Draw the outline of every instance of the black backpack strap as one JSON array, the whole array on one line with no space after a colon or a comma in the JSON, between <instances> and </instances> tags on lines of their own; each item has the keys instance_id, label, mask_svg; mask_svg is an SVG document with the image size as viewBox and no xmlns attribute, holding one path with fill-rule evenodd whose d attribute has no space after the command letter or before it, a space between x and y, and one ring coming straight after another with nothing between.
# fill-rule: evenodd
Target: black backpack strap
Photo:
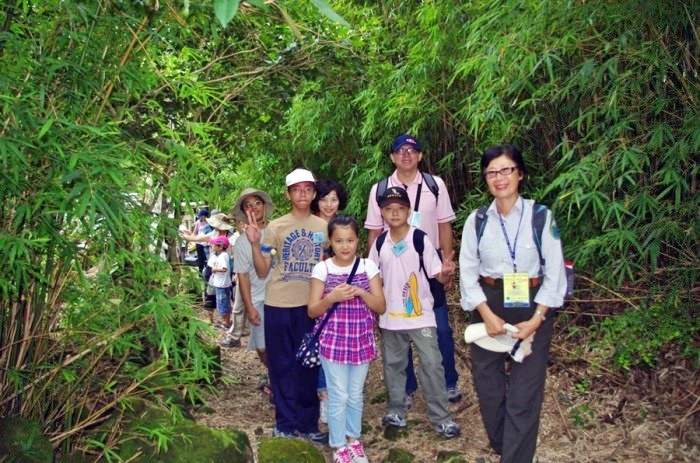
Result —
<instances>
[{"instance_id":1,"label":"black backpack strap","mask_svg":"<svg viewBox=\"0 0 700 463\"><path fill-rule=\"evenodd\" d=\"M421 175L426 186L428 187L435 197L437 203L439 193L439 188L433 175L421 171ZM377 183L377 188L375 194L375 199L378 204L380 196L386 191L388 186L388 182L389 178L388 177L381 180Z\"/></svg>"},{"instance_id":2,"label":"black backpack strap","mask_svg":"<svg viewBox=\"0 0 700 463\"><path fill-rule=\"evenodd\" d=\"M376 238L375 243L375 247L377 251L378 256L386 238L388 231L389 230L385 230Z\"/></svg>"},{"instance_id":3,"label":"black backpack strap","mask_svg":"<svg viewBox=\"0 0 700 463\"><path fill-rule=\"evenodd\" d=\"M434 176L429 173L421 172L423 180L426 185L434 195L437 203L439 193L439 188L436 182Z\"/></svg>"},{"instance_id":4,"label":"black backpack strap","mask_svg":"<svg viewBox=\"0 0 700 463\"><path fill-rule=\"evenodd\" d=\"M377 204L379 203L379 199L383 194L386 190L388 186L388 177L386 177L378 182L375 197Z\"/></svg>"},{"instance_id":5,"label":"black backpack strap","mask_svg":"<svg viewBox=\"0 0 700 463\"><path fill-rule=\"evenodd\" d=\"M475 227L477 243L476 250L477 248L477 258L480 259L479 245L481 238L483 234L487 219L487 211L490 206L482 206L476 210L475 223Z\"/></svg>"},{"instance_id":6,"label":"black backpack strap","mask_svg":"<svg viewBox=\"0 0 700 463\"><path fill-rule=\"evenodd\" d=\"M419 229L414 229L413 238L413 245L415 250L418 254L419 258L419 269L422 270L427 279L430 280L431 278L427 273L424 263L424 256L423 258L424 250L424 238L426 235L426 233Z\"/></svg>"},{"instance_id":7,"label":"black backpack strap","mask_svg":"<svg viewBox=\"0 0 700 463\"><path fill-rule=\"evenodd\" d=\"M532 220L532 228L533 238L535 242L540 260L541 269L543 269L545 265L545 260L542 253L542 238L546 220L547 218L548 210L546 206L541 204L536 203L533 205Z\"/></svg>"}]
</instances>

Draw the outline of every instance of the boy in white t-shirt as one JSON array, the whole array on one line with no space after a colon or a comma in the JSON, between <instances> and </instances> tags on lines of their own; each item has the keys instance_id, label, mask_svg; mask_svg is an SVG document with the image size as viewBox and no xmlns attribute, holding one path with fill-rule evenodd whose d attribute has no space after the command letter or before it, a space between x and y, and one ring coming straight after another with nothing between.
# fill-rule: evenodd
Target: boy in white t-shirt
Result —
<instances>
[{"instance_id":1,"label":"boy in white t-shirt","mask_svg":"<svg viewBox=\"0 0 700 463\"><path fill-rule=\"evenodd\" d=\"M209 243L212 247L212 252L208 261L208 266L212 268L212 275L208 283L215 288L216 294L216 306L218 314L221 318L221 322L214 325L217 328L228 329L231 325L231 298L232 280L231 275L232 265L230 256L227 251L230 245L229 239L225 236L221 235L210 239Z\"/></svg>"},{"instance_id":2,"label":"boy in white t-shirt","mask_svg":"<svg viewBox=\"0 0 700 463\"><path fill-rule=\"evenodd\" d=\"M421 361L418 376L422 387L429 420L438 433L452 439L460 434L460 428L453 420L449 410L441 356L437 341L435 314L433 312L433 300L427 275L432 276L443 283L451 277L455 270L453 256L447 256L442 263L437 252L427 235L423 234L423 269L420 265L420 256L413 243L415 233L423 233L409 225L410 202L406 189L390 186L378 200L382 217L389 226L385 236L380 236L370 250L369 258L380 266L386 303L386 312L379 317L379 325L382 336L381 350L383 359L385 383L389 397L387 412L382 421L385 426L406 427L407 407L404 398L406 380L407 352L412 341Z\"/></svg>"}]
</instances>

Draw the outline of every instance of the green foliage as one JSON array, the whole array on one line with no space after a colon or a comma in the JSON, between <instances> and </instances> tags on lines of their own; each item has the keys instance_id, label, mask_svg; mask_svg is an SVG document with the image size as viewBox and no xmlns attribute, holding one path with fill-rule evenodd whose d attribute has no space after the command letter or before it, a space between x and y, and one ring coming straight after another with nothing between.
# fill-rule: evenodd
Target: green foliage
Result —
<instances>
[{"instance_id":1,"label":"green foliage","mask_svg":"<svg viewBox=\"0 0 700 463\"><path fill-rule=\"evenodd\" d=\"M695 365L700 364L700 354L695 341L700 331L700 322L693 308L691 295L687 291L673 290L661 298L647 299L640 307L626 311L625 313L605 318L597 328L600 336L600 348L613 350L615 363L625 370L638 366L647 367L654 366L669 346L677 345L683 356L693 359ZM654 294L663 293L666 288L655 288Z\"/></svg>"},{"instance_id":2,"label":"green foliage","mask_svg":"<svg viewBox=\"0 0 700 463\"><path fill-rule=\"evenodd\" d=\"M157 359L165 363L183 398L197 399L199 383L210 381L215 368L184 287L199 281L176 259L177 225L196 203L228 211L242 188L253 186L269 191L281 211L287 210L283 178L293 167L308 167L319 177L341 180L351 192L347 211L362 220L371 184L393 171L387 153L390 140L401 132L414 132L426 146L422 168L445 178L458 216L456 230L472 210L490 199L477 171L480 152L494 142L511 142L522 149L531 168L526 194L554 208L568 257L574 258L578 272L603 292L638 291L649 295L643 304L610 315L606 307L594 307L606 315L600 326L582 327L571 336L593 336L598 353L623 369L652 365L671 348L697 360L698 205L697 154L699 150L697 6L681 2L480 1L382 2L333 1L279 2L244 1L184 2L182 14L157 2L11 1L0 10L0 121L0 334L0 414L34 416L65 454L76 445L88 445L111 460L114 435L84 435L124 398L144 395L170 404L172 382L159 383L161 370L143 370ZM158 431L162 449L169 444L167 433Z\"/></svg>"},{"instance_id":3,"label":"green foliage","mask_svg":"<svg viewBox=\"0 0 700 463\"><path fill-rule=\"evenodd\" d=\"M466 2L445 0L433 2L339 2L338 8L357 28L342 36L343 44L330 52L317 76L304 82L286 117L286 128L296 145L317 159L320 176L342 179L351 191L350 213L363 218L370 185L391 171L386 150L393 136L404 131L416 134L426 146L422 168L444 176L457 210L457 227L475 207L490 200L478 174L478 155L492 143L509 142L521 148L531 169L525 194L552 207L560 227L567 257L575 261L578 273L591 277L597 284L612 287L658 288L656 279L664 279L668 291L696 288L699 268L697 247L700 199L697 190L700 119L697 112L699 44L694 24L700 11L682 2L610 2L603 4L573 1L498 2L493 0ZM679 340L662 335L648 352ZM687 306L698 306L697 293L689 293ZM617 339L599 330L603 342L615 343ZM657 288L654 297L662 304L670 303Z\"/></svg>"}]
</instances>

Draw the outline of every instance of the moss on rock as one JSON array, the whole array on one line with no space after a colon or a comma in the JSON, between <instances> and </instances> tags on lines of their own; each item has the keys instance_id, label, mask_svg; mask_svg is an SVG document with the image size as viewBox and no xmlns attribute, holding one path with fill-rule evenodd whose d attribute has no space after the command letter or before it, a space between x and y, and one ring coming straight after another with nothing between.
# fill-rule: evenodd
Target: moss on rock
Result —
<instances>
[{"instance_id":1,"label":"moss on rock","mask_svg":"<svg viewBox=\"0 0 700 463\"><path fill-rule=\"evenodd\" d=\"M126 426L117 452L124 460L132 458L134 462L163 463L215 462L240 463L253 463L253 455L247 435L234 429L213 429L185 419L174 420L172 414L167 410L135 401L125 416Z\"/></svg>"},{"instance_id":2,"label":"moss on rock","mask_svg":"<svg viewBox=\"0 0 700 463\"><path fill-rule=\"evenodd\" d=\"M395 448L391 448L389 453L380 463L415 463L415 456L411 453L403 449Z\"/></svg>"},{"instance_id":3,"label":"moss on rock","mask_svg":"<svg viewBox=\"0 0 700 463\"><path fill-rule=\"evenodd\" d=\"M325 459L321 452L308 442L300 439L266 438L262 440L258 453L258 463L325 463Z\"/></svg>"},{"instance_id":4,"label":"moss on rock","mask_svg":"<svg viewBox=\"0 0 700 463\"><path fill-rule=\"evenodd\" d=\"M466 457L462 453L454 451L439 451L437 457L437 463L467 463Z\"/></svg>"},{"instance_id":5,"label":"moss on rock","mask_svg":"<svg viewBox=\"0 0 700 463\"><path fill-rule=\"evenodd\" d=\"M43 433L40 425L36 422L20 416L7 418L0 423L0 460L14 461L30 463L50 463L53 461L54 453L52 445L48 439Z\"/></svg>"}]
</instances>

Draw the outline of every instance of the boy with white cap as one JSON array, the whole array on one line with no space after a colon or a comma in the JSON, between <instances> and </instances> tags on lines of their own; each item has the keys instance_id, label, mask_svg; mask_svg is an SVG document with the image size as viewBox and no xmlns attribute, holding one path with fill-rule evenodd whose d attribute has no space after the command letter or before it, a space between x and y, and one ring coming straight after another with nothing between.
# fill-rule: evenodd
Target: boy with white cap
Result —
<instances>
[{"instance_id":1,"label":"boy with white cap","mask_svg":"<svg viewBox=\"0 0 700 463\"><path fill-rule=\"evenodd\" d=\"M286 197L291 201L291 212L269 223L262 241L260 227L254 215L247 211L248 223L246 234L252 246L254 264L257 275L261 278L272 272L266 288L264 310L264 329L270 382L276 410L276 424L272 434L276 437L290 438L296 436L304 437L314 444L327 443L328 434L318 430L319 404L316 388L318 377L318 369L307 369L296 361L295 355L304 334L313 330L314 321L308 317L307 310L312 268L321 260L323 252L322 247L326 239L327 222L311 213L310 205L315 196L315 178L309 170L296 169L286 176ZM273 257L279 261L272 267Z\"/></svg>"}]
</instances>

